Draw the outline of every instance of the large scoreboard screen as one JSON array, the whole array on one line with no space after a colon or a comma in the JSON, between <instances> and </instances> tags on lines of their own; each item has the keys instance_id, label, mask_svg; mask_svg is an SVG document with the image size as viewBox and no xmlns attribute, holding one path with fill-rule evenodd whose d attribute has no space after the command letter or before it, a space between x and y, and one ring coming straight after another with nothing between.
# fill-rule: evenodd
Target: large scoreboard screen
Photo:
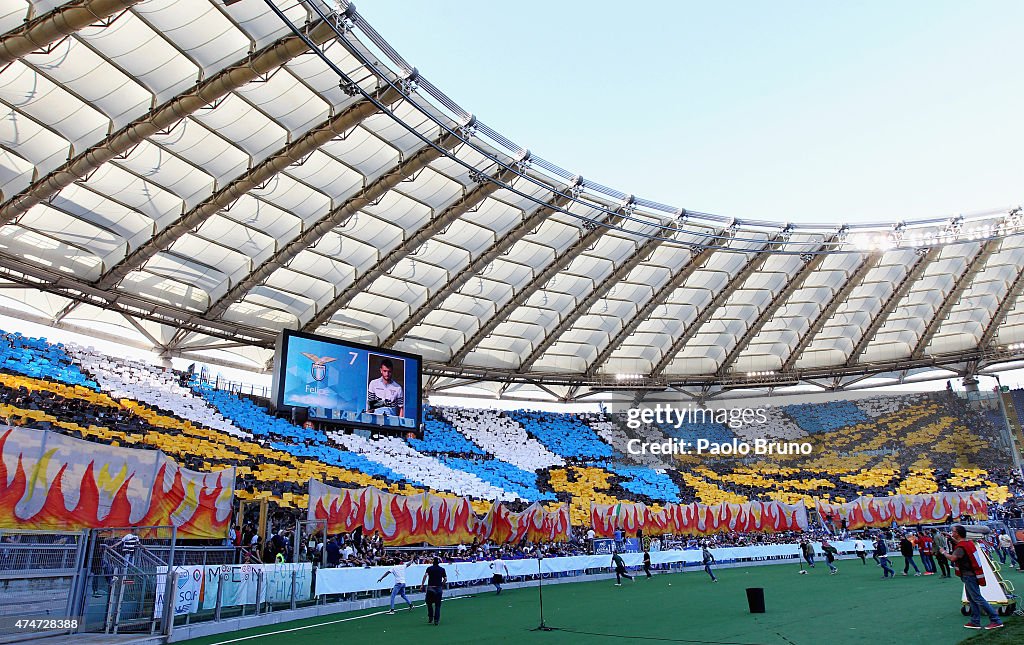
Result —
<instances>
[{"instance_id":1,"label":"large scoreboard screen","mask_svg":"<svg viewBox=\"0 0 1024 645\"><path fill-rule=\"evenodd\" d=\"M315 419L383 428L419 430L421 414L421 356L346 342L326 337L285 330L279 338L275 359L273 379L273 398L278 408L307 408L310 419Z\"/></svg>"}]
</instances>

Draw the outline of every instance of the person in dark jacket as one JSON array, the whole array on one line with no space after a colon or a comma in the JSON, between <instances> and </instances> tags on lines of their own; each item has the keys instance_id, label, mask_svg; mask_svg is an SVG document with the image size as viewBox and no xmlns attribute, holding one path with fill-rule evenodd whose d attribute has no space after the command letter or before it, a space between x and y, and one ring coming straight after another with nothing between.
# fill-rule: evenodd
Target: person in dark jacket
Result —
<instances>
[{"instance_id":1,"label":"person in dark jacket","mask_svg":"<svg viewBox=\"0 0 1024 645\"><path fill-rule=\"evenodd\" d=\"M904 534L900 540L900 551L905 561L903 576L908 576L909 569L912 565L915 571L915 576L921 576L921 573L916 564L913 558L914 554L914 545L910 540L908 535Z\"/></svg>"},{"instance_id":2,"label":"person in dark jacket","mask_svg":"<svg viewBox=\"0 0 1024 645\"><path fill-rule=\"evenodd\" d=\"M880 533L876 538L874 544L874 552L873 556L879 563L883 570L883 579L891 578L895 578L895 572L890 563L887 553L887 547L883 537Z\"/></svg>"}]
</instances>

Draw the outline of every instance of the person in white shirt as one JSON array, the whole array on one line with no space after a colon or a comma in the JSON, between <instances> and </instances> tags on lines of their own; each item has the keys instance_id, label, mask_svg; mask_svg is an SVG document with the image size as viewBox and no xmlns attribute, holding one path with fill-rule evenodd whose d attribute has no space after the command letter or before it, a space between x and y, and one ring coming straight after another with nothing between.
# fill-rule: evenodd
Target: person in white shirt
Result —
<instances>
[{"instance_id":1,"label":"person in white shirt","mask_svg":"<svg viewBox=\"0 0 1024 645\"><path fill-rule=\"evenodd\" d=\"M490 567L493 571L491 583L496 589L496 595L500 595L502 591L501 585L508 574L507 566L502 559L498 558L492 562L491 561Z\"/></svg>"},{"instance_id":2,"label":"person in white shirt","mask_svg":"<svg viewBox=\"0 0 1024 645\"><path fill-rule=\"evenodd\" d=\"M346 544L341 553L343 560L347 560L355 554L354 550L350 544Z\"/></svg>"},{"instance_id":3,"label":"person in white shirt","mask_svg":"<svg viewBox=\"0 0 1024 645\"><path fill-rule=\"evenodd\" d=\"M392 359L384 358L380 365L380 378L370 381L367 387L367 411L372 414L379 414L389 416L404 416L404 391L401 385L392 379L392 373L394 368Z\"/></svg>"},{"instance_id":4,"label":"person in white shirt","mask_svg":"<svg viewBox=\"0 0 1024 645\"><path fill-rule=\"evenodd\" d=\"M1005 531L1000 531L998 539L998 552L1001 562L1005 564L1007 556L1008 556L1014 566L1019 566L1013 546L1013 542L1011 536Z\"/></svg>"},{"instance_id":5,"label":"person in white shirt","mask_svg":"<svg viewBox=\"0 0 1024 645\"><path fill-rule=\"evenodd\" d=\"M394 583L390 598L390 610L386 613L391 614L395 614L395 600L397 596L400 596L407 602L409 610L413 610L413 604L408 598L405 593L406 583L406 569L414 563L411 557L407 562L395 565L383 574L377 581L380 582L389 575L394 576Z\"/></svg>"},{"instance_id":6,"label":"person in white shirt","mask_svg":"<svg viewBox=\"0 0 1024 645\"><path fill-rule=\"evenodd\" d=\"M855 542L854 548L857 556L862 560L862 564L866 565L866 546L863 540L858 539Z\"/></svg>"}]
</instances>

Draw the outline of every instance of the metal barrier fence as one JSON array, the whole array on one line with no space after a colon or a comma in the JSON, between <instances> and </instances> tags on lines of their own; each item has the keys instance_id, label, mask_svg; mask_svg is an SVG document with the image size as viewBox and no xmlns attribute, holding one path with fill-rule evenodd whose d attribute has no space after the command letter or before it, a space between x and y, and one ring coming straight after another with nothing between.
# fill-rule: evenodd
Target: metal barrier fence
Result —
<instances>
[{"instance_id":1,"label":"metal barrier fence","mask_svg":"<svg viewBox=\"0 0 1024 645\"><path fill-rule=\"evenodd\" d=\"M12 619L39 619L64 620L77 616L77 602L83 582L82 572L87 544L87 532L66 532L62 533L6 529L0 529L0 615L5 621L0 627L0 643L23 638L24 633L15 631L8 621ZM57 633L73 631L70 627L46 632Z\"/></svg>"},{"instance_id":2,"label":"metal barrier fence","mask_svg":"<svg viewBox=\"0 0 1024 645\"><path fill-rule=\"evenodd\" d=\"M173 559L176 539L175 527L147 527L143 528L113 528L95 529L90 532L89 552L86 561L86 584L82 602L83 631L107 633L166 633L168 621L163 618L166 614L158 604L158 599L167 600L166 587L173 585L173 576L167 576L167 557Z\"/></svg>"}]
</instances>

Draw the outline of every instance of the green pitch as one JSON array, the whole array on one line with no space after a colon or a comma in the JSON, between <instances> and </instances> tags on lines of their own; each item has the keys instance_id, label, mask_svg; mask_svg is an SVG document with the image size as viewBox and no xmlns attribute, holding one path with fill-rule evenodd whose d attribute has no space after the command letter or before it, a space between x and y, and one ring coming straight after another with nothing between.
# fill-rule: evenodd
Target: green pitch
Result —
<instances>
[{"instance_id":1,"label":"green pitch","mask_svg":"<svg viewBox=\"0 0 1024 645\"><path fill-rule=\"evenodd\" d=\"M490 641L533 643L668 642L783 645L910 643L953 644L978 633L962 628L966 620L959 612L962 587L957 578L902 576L902 559L892 558L898 577L882 581L880 569L871 561L847 560L839 562L840 574L831 577L824 563L802 576L794 564L716 570L720 582L713 584L701 569L680 574L659 574L649 580L639 576L617 588L609 581L544 585L545 623L557 631L543 632L529 631L539 624L537 588L507 589L499 596L487 590L468 598L446 598L440 627L428 626L422 601L413 610L399 609L396 615L382 615L387 608L341 614L186 641L191 645L228 643L271 645L335 645L339 643L478 643ZM1021 619L1009 616L1005 630L983 633L971 643L1020 642ZM767 614L749 614L744 589L748 587L764 587ZM1024 576L1004 569L1014 582L1024 582Z\"/></svg>"}]
</instances>

